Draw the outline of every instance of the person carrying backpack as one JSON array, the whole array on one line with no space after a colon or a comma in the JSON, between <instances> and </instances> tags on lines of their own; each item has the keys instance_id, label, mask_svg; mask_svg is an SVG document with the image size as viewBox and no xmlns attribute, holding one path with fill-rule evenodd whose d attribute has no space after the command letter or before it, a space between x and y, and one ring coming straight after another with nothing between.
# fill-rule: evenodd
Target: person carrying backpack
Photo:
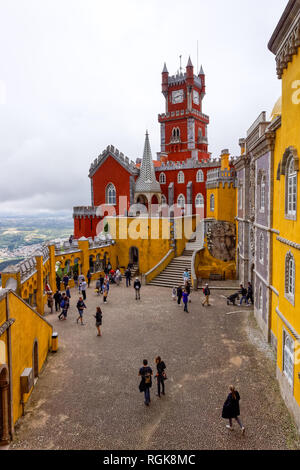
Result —
<instances>
[{"instance_id":1,"label":"person carrying backpack","mask_svg":"<svg viewBox=\"0 0 300 470\"><path fill-rule=\"evenodd\" d=\"M59 315L58 316L59 320L61 320L63 316L65 319L65 313L66 301L66 297L65 293L63 293L61 299L60 305L61 311Z\"/></svg>"},{"instance_id":2,"label":"person carrying backpack","mask_svg":"<svg viewBox=\"0 0 300 470\"><path fill-rule=\"evenodd\" d=\"M205 297L205 299L202 303L202 305L203 307L206 303L209 306L211 306L209 302L209 298L211 293L210 292L209 286L207 283L204 289L203 288L203 293Z\"/></svg>"},{"instance_id":3,"label":"person carrying backpack","mask_svg":"<svg viewBox=\"0 0 300 470\"><path fill-rule=\"evenodd\" d=\"M152 368L148 366L148 362L145 358L145 360L143 360L143 367L140 368L139 373L138 375L142 377L139 387L140 392L144 392L144 396L145 404L148 407L151 400L150 397L150 389L152 386L152 377L153 373Z\"/></svg>"}]
</instances>

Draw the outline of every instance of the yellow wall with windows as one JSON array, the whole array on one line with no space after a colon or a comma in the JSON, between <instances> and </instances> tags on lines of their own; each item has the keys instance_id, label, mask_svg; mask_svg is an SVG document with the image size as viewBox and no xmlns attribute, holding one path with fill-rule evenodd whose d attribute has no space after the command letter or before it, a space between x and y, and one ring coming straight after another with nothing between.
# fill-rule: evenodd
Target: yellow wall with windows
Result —
<instances>
[{"instance_id":1,"label":"yellow wall with windows","mask_svg":"<svg viewBox=\"0 0 300 470\"><path fill-rule=\"evenodd\" d=\"M280 175L280 181L277 180L277 170L287 148L295 147L299 158L300 156L300 54L294 56L292 61L284 71L282 79L282 103L281 126L276 132L274 155L274 172L273 179L274 183L273 200L273 228L279 233L273 233L272 256L272 284L279 294L279 298L273 291L271 298L271 331L277 339L277 363L279 371L283 372L283 342L285 329L295 342L295 338L276 312L276 307L292 327L300 334L300 284L299 280L300 272L300 250L279 241L278 237L300 244L300 176L297 172L297 216L295 221L287 218L285 213L286 189L286 175ZM286 278L285 267L286 256L289 252L293 255L295 262L295 291L294 304L286 298L285 291ZM297 351L295 351L294 377L293 394L300 407L300 385L298 375L300 373L299 354L296 362ZM298 95L295 86L298 81Z\"/></svg>"},{"instance_id":2,"label":"yellow wall with windows","mask_svg":"<svg viewBox=\"0 0 300 470\"><path fill-rule=\"evenodd\" d=\"M236 215L236 206L237 190L231 184L229 188L226 182L224 186L220 183L218 188L210 189L209 187L207 190L207 218L214 218L221 221L226 221L234 223ZM215 200L215 206L214 211L210 211L210 198L213 193Z\"/></svg>"}]
</instances>

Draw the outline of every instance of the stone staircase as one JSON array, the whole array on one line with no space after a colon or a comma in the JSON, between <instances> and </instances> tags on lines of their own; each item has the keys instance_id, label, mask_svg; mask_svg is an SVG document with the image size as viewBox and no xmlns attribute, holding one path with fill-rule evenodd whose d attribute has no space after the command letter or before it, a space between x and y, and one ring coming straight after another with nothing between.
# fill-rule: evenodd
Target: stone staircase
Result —
<instances>
[{"instance_id":1,"label":"stone staircase","mask_svg":"<svg viewBox=\"0 0 300 470\"><path fill-rule=\"evenodd\" d=\"M150 282L149 285L154 285L158 286L171 288L175 286L183 285L183 273L187 268L190 275L191 280L191 267L192 259L194 251L202 250L203 244L203 236L201 236L201 230L203 230L203 226L199 225L193 238L187 243L184 251L182 256L173 259L166 269Z\"/></svg>"}]
</instances>

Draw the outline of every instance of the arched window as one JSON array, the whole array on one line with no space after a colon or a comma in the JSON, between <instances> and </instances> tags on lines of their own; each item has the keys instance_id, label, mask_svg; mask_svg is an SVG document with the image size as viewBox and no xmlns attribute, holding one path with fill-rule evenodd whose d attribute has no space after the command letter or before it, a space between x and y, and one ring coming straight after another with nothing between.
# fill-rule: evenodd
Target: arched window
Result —
<instances>
[{"instance_id":1,"label":"arched window","mask_svg":"<svg viewBox=\"0 0 300 470\"><path fill-rule=\"evenodd\" d=\"M161 173L159 177L159 180L160 184L166 184L166 177L165 173Z\"/></svg>"},{"instance_id":2,"label":"arched window","mask_svg":"<svg viewBox=\"0 0 300 470\"><path fill-rule=\"evenodd\" d=\"M262 264L264 261L264 235L262 234L260 234L259 241L259 259Z\"/></svg>"},{"instance_id":3,"label":"arched window","mask_svg":"<svg viewBox=\"0 0 300 470\"><path fill-rule=\"evenodd\" d=\"M178 176L177 180L178 184L184 184L185 180L184 174L181 170L178 174Z\"/></svg>"},{"instance_id":4,"label":"arched window","mask_svg":"<svg viewBox=\"0 0 300 470\"><path fill-rule=\"evenodd\" d=\"M196 181L197 183L204 182L204 175L202 170L200 170L197 172Z\"/></svg>"},{"instance_id":5,"label":"arched window","mask_svg":"<svg viewBox=\"0 0 300 470\"><path fill-rule=\"evenodd\" d=\"M161 205L167 205L167 199L163 194L161 197Z\"/></svg>"},{"instance_id":6,"label":"arched window","mask_svg":"<svg viewBox=\"0 0 300 470\"><path fill-rule=\"evenodd\" d=\"M296 216L297 202L297 173L295 169L295 164L293 158L291 158L288 164L286 176L286 214L293 217Z\"/></svg>"},{"instance_id":7,"label":"arched window","mask_svg":"<svg viewBox=\"0 0 300 470\"><path fill-rule=\"evenodd\" d=\"M200 206L200 208L204 207L204 198L202 194L201 193L197 194L197 195L195 199L195 206L199 208Z\"/></svg>"},{"instance_id":8,"label":"arched window","mask_svg":"<svg viewBox=\"0 0 300 470\"><path fill-rule=\"evenodd\" d=\"M214 212L215 208L215 199L214 194L211 194L210 199L210 211L213 212Z\"/></svg>"},{"instance_id":9,"label":"arched window","mask_svg":"<svg viewBox=\"0 0 300 470\"><path fill-rule=\"evenodd\" d=\"M106 204L111 205L116 205L116 191L115 186L111 183L107 185L106 190Z\"/></svg>"},{"instance_id":10,"label":"arched window","mask_svg":"<svg viewBox=\"0 0 300 470\"><path fill-rule=\"evenodd\" d=\"M295 293L295 263L294 256L289 252L286 257L285 266L285 292L286 296L290 301L294 301Z\"/></svg>"},{"instance_id":11,"label":"arched window","mask_svg":"<svg viewBox=\"0 0 300 470\"><path fill-rule=\"evenodd\" d=\"M265 198L266 180L264 175L263 175L261 180L260 189L260 210L263 211L265 210Z\"/></svg>"},{"instance_id":12,"label":"arched window","mask_svg":"<svg viewBox=\"0 0 300 470\"><path fill-rule=\"evenodd\" d=\"M284 341L283 362L283 369L284 373L286 376L290 385L293 386L294 376L294 342L291 337L286 333L288 332L284 332Z\"/></svg>"},{"instance_id":13,"label":"arched window","mask_svg":"<svg viewBox=\"0 0 300 470\"><path fill-rule=\"evenodd\" d=\"M183 194L180 194L177 199L177 203L178 207L183 208L184 208L185 204L185 198Z\"/></svg>"}]
</instances>

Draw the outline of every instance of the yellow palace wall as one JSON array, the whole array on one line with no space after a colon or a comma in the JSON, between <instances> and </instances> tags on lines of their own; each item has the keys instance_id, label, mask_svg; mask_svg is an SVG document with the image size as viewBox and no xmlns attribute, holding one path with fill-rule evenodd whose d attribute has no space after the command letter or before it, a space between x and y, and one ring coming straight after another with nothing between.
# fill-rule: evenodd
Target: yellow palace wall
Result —
<instances>
[{"instance_id":1,"label":"yellow palace wall","mask_svg":"<svg viewBox=\"0 0 300 470\"><path fill-rule=\"evenodd\" d=\"M278 370L277 374L283 394L291 408L298 414L298 424L300 428L300 408L295 409L300 406L300 384L298 375L300 371L300 362L299 345L296 341L294 372L294 383L290 390L286 383L283 371L283 340L285 331L295 340L295 336L276 312L277 308L287 321L298 334L300 334L300 250L278 240L279 237L300 245L300 176L298 170L297 185L297 220L288 220L285 215L285 194L286 188L285 175L280 175L280 181L277 180L277 169L287 148L293 146L300 158L300 93L298 92L298 103L296 97L295 82L300 80L300 55L298 51L298 55L294 56L292 61L284 71L282 79L282 106L281 127L276 132L276 137L274 153L274 172L273 179L274 183L273 200L273 227L278 233L273 233L273 248L272 285L276 292L272 291L271 314L271 330L277 341L277 362ZM285 263L286 255L290 252L295 258L295 300L294 305L285 298ZM288 395L292 393L296 402Z\"/></svg>"}]
</instances>

